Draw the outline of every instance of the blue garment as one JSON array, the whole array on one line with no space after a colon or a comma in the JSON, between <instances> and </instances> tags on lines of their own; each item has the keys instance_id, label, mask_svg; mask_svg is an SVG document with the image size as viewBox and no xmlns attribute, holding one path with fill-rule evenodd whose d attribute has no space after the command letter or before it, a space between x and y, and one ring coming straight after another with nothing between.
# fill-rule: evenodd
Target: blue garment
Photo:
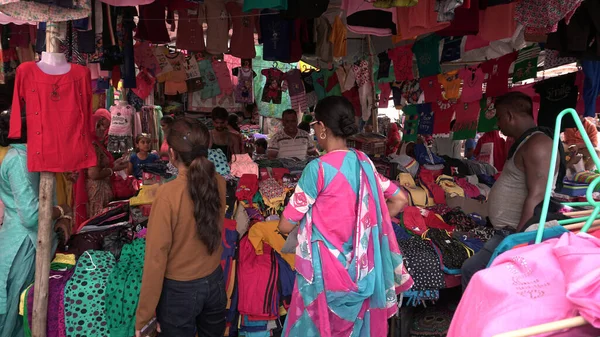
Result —
<instances>
[{"instance_id":1,"label":"blue garment","mask_svg":"<svg viewBox=\"0 0 600 337\"><path fill-rule=\"evenodd\" d=\"M518 245L530 242L535 241L537 233L537 229L536 231L525 232L514 234L508 236L498 245L493 254L487 266L489 268L497 256L509 250ZM568 232L564 227L560 226L554 226L556 227L545 228L543 238L545 240L558 237L567 232Z\"/></svg>"},{"instance_id":2,"label":"blue garment","mask_svg":"<svg viewBox=\"0 0 600 337\"><path fill-rule=\"evenodd\" d=\"M38 202L40 174L28 172L26 146L22 144L13 144L7 153L0 167L0 197L5 205L4 220L3 225L0 229L0 245L1 249L0 268L0 337L12 337L23 336L22 321L18 314L19 299L21 292L34 281L35 259L35 251L37 240L39 200Z\"/></svg>"},{"instance_id":3,"label":"blue garment","mask_svg":"<svg viewBox=\"0 0 600 337\"><path fill-rule=\"evenodd\" d=\"M417 160L420 165L430 164L431 165L444 164L445 160L433 153L423 144L416 144L414 147L415 156Z\"/></svg>"},{"instance_id":4,"label":"blue garment","mask_svg":"<svg viewBox=\"0 0 600 337\"><path fill-rule=\"evenodd\" d=\"M474 150L476 147L476 142L474 139L470 138L465 141L465 157L469 150ZM476 159L474 158L476 157L472 156L465 159L474 160Z\"/></svg>"},{"instance_id":5,"label":"blue garment","mask_svg":"<svg viewBox=\"0 0 600 337\"><path fill-rule=\"evenodd\" d=\"M291 268L289 264L276 252L275 253L279 267L279 280L280 286L279 288L281 296L287 297L292 295L295 279L296 274Z\"/></svg>"},{"instance_id":6,"label":"blue garment","mask_svg":"<svg viewBox=\"0 0 600 337\"><path fill-rule=\"evenodd\" d=\"M230 174L230 166L228 162L228 159L225 153L219 148L208 149L208 160L212 162L215 166L216 172L222 176L226 176Z\"/></svg>"},{"instance_id":7,"label":"blue garment","mask_svg":"<svg viewBox=\"0 0 600 337\"><path fill-rule=\"evenodd\" d=\"M263 60L268 61L285 61L290 59L290 34L293 28L293 21L284 19L274 11L270 9L266 9L261 12L260 20L261 36L263 47Z\"/></svg>"},{"instance_id":8,"label":"blue garment","mask_svg":"<svg viewBox=\"0 0 600 337\"><path fill-rule=\"evenodd\" d=\"M584 116L594 118L596 113L596 104L598 96L600 93L600 61L582 60L581 63L583 71L585 75L583 90L583 97L585 105L585 111Z\"/></svg>"},{"instance_id":9,"label":"blue garment","mask_svg":"<svg viewBox=\"0 0 600 337\"><path fill-rule=\"evenodd\" d=\"M148 154L147 158L143 160L138 157L137 153L133 153L130 158L130 162L133 166L133 174L136 179L142 179L143 172L142 171L141 165L144 164L154 163L160 159L159 156L153 153Z\"/></svg>"}]
</instances>

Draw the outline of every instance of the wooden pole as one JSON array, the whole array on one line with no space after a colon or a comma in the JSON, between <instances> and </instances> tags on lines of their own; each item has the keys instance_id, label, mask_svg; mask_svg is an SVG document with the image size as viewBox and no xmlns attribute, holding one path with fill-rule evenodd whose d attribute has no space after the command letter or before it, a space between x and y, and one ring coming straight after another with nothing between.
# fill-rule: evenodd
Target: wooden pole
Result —
<instances>
[{"instance_id":1,"label":"wooden pole","mask_svg":"<svg viewBox=\"0 0 600 337\"><path fill-rule=\"evenodd\" d=\"M48 288L52 243L53 222L52 220L53 194L55 182L55 174L48 172L42 172L40 177L39 200L38 231L38 237L36 253L34 298L32 330L32 337L46 337L47 328L48 294ZM58 28L57 24L48 22L46 28L46 52L59 52Z\"/></svg>"},{"instance_id":2,"label":"wooden pole","mask_svg":"<svg viewBox=\"0 0 600 337\"><path fill-rule=\"evenodd\" d=\"M583 326L589 324L581 315L576 317L570 318L562 320L521 329L509 332L498 334L493 337L522 337L535 336L541 334L552 332Z\"/></svg>"},{"instance_id":3,"label":"wooden pole","mask_svg":"<svg viewBox=\"0 0 600 337\"><path fill-rule=\"evenodd\" d=\"M371 79L371 83L373 84L372 93L372 100L373 104L367 108L371 109L371 116L372 120L373 132L377 133L379 132L378 119L378 105L374 102L376 102L376 92L375 88L376 84L376 79L373 75L373 71L369 72ZM371 36L367 34L367 40L369 56L369 66L371 70L374 68L374 58L372 45L371 40Z\"/></svg>"}]
</instances>

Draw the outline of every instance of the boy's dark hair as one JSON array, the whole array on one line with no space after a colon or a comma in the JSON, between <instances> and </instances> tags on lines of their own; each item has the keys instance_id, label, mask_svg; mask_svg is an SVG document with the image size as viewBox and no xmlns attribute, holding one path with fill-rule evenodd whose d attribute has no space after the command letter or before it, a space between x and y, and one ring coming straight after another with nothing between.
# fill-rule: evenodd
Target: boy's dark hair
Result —
<instances>
[{"instance_id":1,"label":"boy's dark hair","mask_svg":"<svg viewBox=\"0 0 600 337\"><path fill-rule=\"evenodd\" d=\"M263 138L258 138L260 139L255 140L255 146L257 147L261 147L267 150L268 144L267 140Z\"/></svg>"}]
</instances>

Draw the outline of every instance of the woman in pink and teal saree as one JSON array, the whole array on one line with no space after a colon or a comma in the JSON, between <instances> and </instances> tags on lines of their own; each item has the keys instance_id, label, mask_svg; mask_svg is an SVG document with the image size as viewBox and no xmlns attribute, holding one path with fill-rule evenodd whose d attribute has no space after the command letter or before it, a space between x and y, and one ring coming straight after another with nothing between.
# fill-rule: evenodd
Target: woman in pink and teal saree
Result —
<instances>
[{"instance_id":1,"label":"woman in pink and teal saree","mask_svg":"<svg viewBox=\"0 0 600 337\"><path fill-rule=\"evenodd\" d=\"M403 261L392 226L390 216L399 213L407 203L406 196L386 178L378 174L372 162L364 153L346 147L345 139L357 132L352 104L343 97L329 97L319 102L315 111L316 121L310 124L315 130L319 145L328 153L308 164L278 226L282 233L289 233L298 225L298 245L296 249L296 281L284 329L284 336L328 337L361 336L387 337L387 320L398 311L397 295L409 289L413 282L403 265Z\"/></svg>"}]
</instances>

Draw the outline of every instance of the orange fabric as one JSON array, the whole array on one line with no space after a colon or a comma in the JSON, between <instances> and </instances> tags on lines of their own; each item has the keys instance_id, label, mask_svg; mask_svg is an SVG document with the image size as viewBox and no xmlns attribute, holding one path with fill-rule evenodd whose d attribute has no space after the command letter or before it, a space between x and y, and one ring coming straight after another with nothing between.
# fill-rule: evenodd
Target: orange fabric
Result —
<instances>
[{"instance_id":1,"label":"orange fabric","mask_svg":"<svg viewBox=\"0 0 600 337\"><path fill-rule=\"evenodd\" d=\"M426 34L440 30L449 26L451 22L438 22L437 19L438 14L435 10L436 4L435 0L420 0L417 5L410 7L397 7L397 26L398 34L402 36L405 39L409 39L415 36Z\"/></svg>"},{"instance_id":2,"label":"orange fabric","mask_svg":"<svg viewBox=\"0 0 600 337\"><path fill-rule=\"evenodd\" d=\"M503 5L492 6L480 12L479 19L479 37L487 41L494 41L512 37L516 30L517 24L514 19L515 15L516 2Z\"/></svg>"},{"instance_id":3,"label":"orange fabric","mask_svg":"<svg viewBox=\"0 0 600 337\"><path fill-rule=\"evenodd\" d=\"M346 41L347 30L346 26L343 24L339 16L336 16L333 23L332 28L331 35L330 33L329 40L333 46L333 57L338 58L345 57L347 54L347 39Z\"/></svg>"},{"instance_id":4,"label":"orange fabric","mask_svg":"<svg viewBox=\"0 0 600 337\"><path fill-rule=\"evenodd\" d=\"M444 90L444 95L446 100L454 99L458 99L460 95L461 80L458 76L458 70L454 70L449 72L438 75L438 82L443 86Z\"/></svg>"},{"instance_id":5,"label":"orange fabric","mask_svg":"<svg viewBox=\"0 0 600 337\"><path fill-rule=\"evenodd\" d=\"M570 128L566 129L564 133L565 143L570 146L573 145L577 145L584 144L584 142L581 134L577 128ZM590 139L590 140L594 147L598 147L598 132L595 125L587 119L584 119L583 124L585 130Z\"/></svg>"}]
</instances>

